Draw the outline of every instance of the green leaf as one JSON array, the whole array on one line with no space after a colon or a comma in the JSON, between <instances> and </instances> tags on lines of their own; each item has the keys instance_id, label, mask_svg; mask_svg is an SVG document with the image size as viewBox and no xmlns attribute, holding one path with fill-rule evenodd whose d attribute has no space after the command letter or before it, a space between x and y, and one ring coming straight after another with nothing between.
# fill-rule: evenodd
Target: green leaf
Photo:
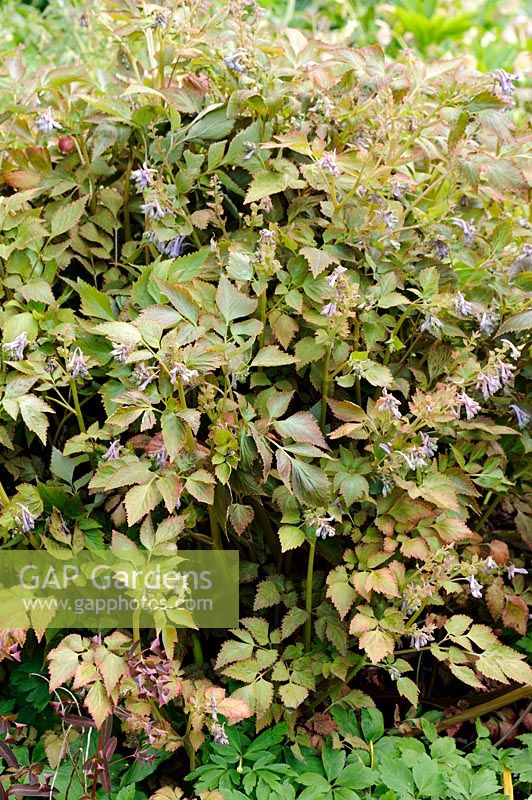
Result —
<instances>
[{"instance_id":1,"label":"green leaf","mask_svg":"<svg viewBox=\"0 0 532 800\"><path fill-rule=\"evenodd\" d=\"M330 745L325 745L322 750L322 758L325 774L329 782L334 782L340 774L345 764L346 756L346 751L339 749L333 749ZM338 782L345 786L342 780Z\"/></svg>"},{"instance_id":2,"label":"green leaf","mask_svg":"<svg viewBox=\"0 0 532 800\"><path fill-rule=\"evenodd\" d=\"M366 742L377 742L384 734L384 719L381 711L376 708L364 708L361 712L361 726L364 736Z\"/></svg>"},{"instance_id":3,"label":"green leaf","mask_svg":"<svg viewBox=\"0 0 532 800\"><path fill-rule=\"evenodd\" d=\"M185 484L185 488L196 500L212 505L214 502L214 486L216 482L215 477L203 469L199 469L187 478Z\"/></svg>"},{"instance_id":4,"label":"green leaf","mask_svg":"<svg viewBox=\"0 0 532 800\"><path fill-rule=\"evenodd\" d=\"M278 531L281 544L281 549L283 553L296 548L305 542L306 538L302 529L298 527L287 525L283 525Z\"/></svg>"},{"instance_id":5,"label":"green leaf","mask_svg":"<svg viewBox=\"0 0 532 800\"><path fill-rule=\"evenodd\" d=\"M234 287L226 276L221 274L216 293L216 303L227 325L233 320L251 315L256 309L258 301L243 294Z\"/></svg>"},{"instance_id":6,"label":"green leaf","mask_svg":"<svg viewBox=\"0 0 532 800\"><path fill-rule=\"evenodd\" d=\"M54 214L51 219L51 237L56 237L72 229L80 220L84 211L86 203L86 198L81 198L69 204L61 206Z\"/></svg>"},{"instance_id":7,"label":"green leaf","mask_svg":"<svg viewBox=\"0 0 532 800\"><path fill-rule=\"evenodd\" d=\"M320 430L315 418L308 412L302 411L296 413L284 420L276 421L274 426L278 433L284 438L292 438L295 442L310 443L327 450L328 446Z\"/></svg>"},{"instance_id":8,"label":"green leaf","mask_svg":"<svg viewBox=\"0 0 532 800\"><path fill-rule=\"evenodd\" d=\"M257 588L254 603L254 612L265 608L268 608L279 603L281 599L280 592L272 579L267 579L260 582Z\"/></svg>"},{"instance_id":9,"label":"green leaf","mask_svg":"<svg viewBox=\"0 0 532 800\"><path fill-rule=\"evenodd\" d=\"M186 136L186 140L189 141L193 139L218 140L224 139L232 130L234 126L235 120L227 117L227 107L223 107L205 111L198 115L196 119L190 127Z\"/></svg>"},{"instance_id":10,"label":"green leaf","mask_svg":"<svg viewBox=\"0 0 532 800\"><path fill-rule=\"evenodd\" d=\"M252 361L251 367L271 367L288 365L296 362L296 358L284 352L276 345L269 345L262 348Z\"/></svg>"},{"instance_id":11,"label":"green leaf","mask_svg":"<svg viewBox=\"0 0 532 800\"><path fill-rule=\"evenodd\" d=\"M292 467L292 472L291 477L293 491L295 496L300 502L313 507L323 505L328 500L329 484L328 479L323 471L314 465L294 459L290 459Z\"/></svg>"},{"instance_id":12,"label":"green leaf","mask_svg":"<svg viewBox=\"0 0 532 800\"><path fill-rule=\"evenodd\" d=\"M281 638L285 639L292 635L297 629L304 625L308 618L308 613L303 609L292 607L283 618L281 625Z\"/></svg>"},{"instance_id":13,"label":"green leaf","mask_svg":"<svg viewBox=\"0 0 532 800\"><path fill-rule=\"evenodd\" d=\"M304 247L300 249L300 254L304 256L310 267L313 276L316 277L333 264L340 264L340 259L336 256L331 254L324 250L313 247Z\"/></svg>"},{"instance_id":14,"label":"green leaf","mask_svg":"<svg viewBox=\"0 0 532 800\"><path fill-rule=\"evenodd\" d=\"M98 680L93 684L86 697L84 703L99 729L103 723L110 714L112 710L112 706L102 681Z\"/></svg>"},{"instance_id":15,"label":"green leaf","mask_svg":"<svg viewBox=\"0 0 532 800\"><path fill-rule=\"evenodd\" d=\"M162 499L162 497L154 482L151 482L146 484L133 487L126 494L124 502L129 526L132 526L142 519L145 515L154 509Z\"/></svg>"},{"instance_id":16,"label":"green leaf","mask_svg":"<svg viewBox=\"0 0 532 800\"><path fill-rule=\"evenodd\" d=\"M382 782L389 788L394 790L401 798L401 800L409 800L414 797L415 786L412 774L405 764L398 758L387 755L383 755L379 765L379 771Z\"/></svg>"},{"instance_id":17,"label":"green leaf","mask_svg":"<svg viewBox=\"0 0 532 800\"><path fill-rule=\"evenodd\" d=\"M414 681L407 677L401 677L397 679L397 687L400 694L408 699L411 704L415 707L417 707L419 700L419 690Z\"/></svg>"},{"instance_id":18,"label":"green leaf","mask_svg":"<svg viewBox=\"0 0 532 800\"><path fill-rule=\"evenodd\" d=\"M239 504L231 504L228 508L227 514L230 521L237 534L241 535L254 519L254 511L251 506Z\"/></svg>"},{"instance_id":19,"label":"green leaf","mask_svg":"<svg viewBox=\"0 0 532 800\"><path fill-rule=\"evenodd\" d=\"M107 295L82 280L78 278L77 283L73 284L80 296L82 302L81 309L84 314L88 317L94 317L114 322L115 318L110 299Z\"/></svg>"},{"instance_id":20,"label":"green leaf","mask_svg":"<svg viewBox=\"0 0 532 800\"><path fill-rule=\"evenodd\" d=\"M222 646L218 655L215 667L216 669L220 669L225 666L232 663L249 659L253 655L254 645L248 643L231 640L227 640Z\"/></svg>"},{"instance_id":21,"label":"green leaf","mask_svg":"<svg viewBox=\"0 0 532 800\"><path fill-rule=\"evenodd\" d=\"M44 401L39 397L29 394L18 398L17 403L23 420L28 429L37 435L44 445L46 444L47 432L49 421L45 414L54 413L53 409Z\"/></svg>"},{"instance_id":22,"label":"green leaf","mask_svg":"<svg viewBox=\"0 0 532 800\"><path fill-rule=\"evenodd\" d=\"M279 688L279 694L284 704L287 708L297 708L307 697L309 693L308 689L300 685L291 682L284 685Z\"/></svg>"},{"instance_id":23,"label":"green leaf","mask_svg":"<svg viewBox=\"0 0 532 800\"><path fill-rule=\"evenodd\" d=\"M515 315L504 321L497 332L496 336L498 337L511 332L520 332L526 330L530 330L532 327L532 310L526 310Z\"/></svg>"}]
</instances>

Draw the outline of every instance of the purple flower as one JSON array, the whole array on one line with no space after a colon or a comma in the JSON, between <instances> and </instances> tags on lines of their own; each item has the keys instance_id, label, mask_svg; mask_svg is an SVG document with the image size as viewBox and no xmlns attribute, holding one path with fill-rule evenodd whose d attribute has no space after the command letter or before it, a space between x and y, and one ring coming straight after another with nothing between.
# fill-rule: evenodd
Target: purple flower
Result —
<instances>
[{"instance_id":1,"label":"purple flower","mask_svg":"<svg viewBox=\"0 0 532 800\"><path fill-rule=\"evenodd\" d=\"M447 244L441 240L434 240L433 245L436 255L439 259L443 259L449 257L449 248Z\"/></svg>"},{"instance_id":2,"label":"purple flower","mask_svg":"<svg viewBox=\"0 0 532 800\"><path fill-rule=\"evenodd\" d=\"M519 80L518 75L511 74L500 68L499 68L490 74L499 84L502 96L508 103L513 103L513 99L512 96L516 89L512 82Z\"/></svg>"},{"instance_id":3,"label":"purple flower","mask_svg":"<svg viewBox=\"0 0 532 800\"><path fill-rule=\"evenodd\" d=\"M120 447L119 440L113 440L104 455L102 456L103 460L110 461L119 459L120 455Z\"/></svg>"},{"instance_id":4,"label":"purple flower","mask_svg":"<svg viewBox=\"0 0 532 800\"><path fill-rule=\"evenodd\" d=\"M184 363L177 363L169 373L171 383L175 385L179 377L182 381L185 385L190 382L199 375L198 370L194 369L188 369Z\"/></svg>"},{"instance_id":5,"label":"purple flower","mask_svg":"<svg viewBox=\"0 0 532 800\"><path fill-rule=\"evenodd\" d=\"M335 528L328 523L334 520L334 517L330 516L328 517L318 518L317 522L317 526L315 532L317 538L325 539L336 536Z\"/></svg>"},{"instance_id":6,"label":"purple flower","mask_svg":"<svg viewBox=\"0 0 532 800\"><path fill-rule=\"evenodd\" d=\"M387 497L393 489L394 485L395 485L394 481L388 478L382 478L382 486L381 493L383 497Z\"/></svg>"},{"instance_id":7,"label":"purple flower","mask_svg":"<svg viewBox=\"0 0 532 800\"><path fill-rule=\"evenodd\" d=\"M496 319L493 315L486 312L484 312L478 317L479 325L479 330L487 335L491 335L495 329L495 325Z\"/></svg>"},{"instance_id":8,"label":"purple flower","mask_svg":"<svg viewBox=\"0 0 532 800\"><path fill-rule=\"evenodd\" d=\"M153 178L156 174L156 170L152 168L149 168L146 162L144 162L142 167L131 172L131 177L134 181L138 190L140 191L149 187L153 183Z\"/></svg>"},{"instance_id":9,"label":"purple flower","mask_svg":"<svg viewBox=\"0 0 532 800\"><path fill-rule=\"evenodd\" d=\"M275 231L268 229L264 228L259 231L259 235L262 241L268 241L272 243L275 242L276 236Z\"/></svg>"},{"instance_id":10,"label":"purple flower","mask_svg":"<svg viewBox=\"0 0 532 800\"><path fill-rule=\"evenodd\" d=\"M247 52L244 48L239 48L231 53L223 57L223 61L228 68L240 74L244 73L246 72L246 68L242 62L242 60L247 56Z\"/></svg>"},{"instance_id":11,"label":"purple flower","mask_svg":"<svg viewBox=\"0 0 532 800\"><path fill-rule=\"evenodd\" d=\"M502 386L499 375L480 372L477 378L476 388L481 390L482 395L485 401L492 395L496 393Z\"/></svg>"},{"instance_id":12,"label":"purple flower","mask_svg":"<svg viewBox=\"0 0 532 800\"><path fill-rule=\"evenodd\" d=\"M147 219L151 219L155 220L162 219L168 211L163 207L161 205L156 197L153 198L141 205L141 209L145 215Z\"/></svg>"},{"instance_id":13,"label":"purple flower","mask_svg":"<svg viewBox=\"0 0 532 800\"><path fill-rule=\"evenodd\" d=\"M418 446L409 448L407 452L397 451L404 459L409 469L413 470L419 467L427 466L426 454L423 448Z\"/></svg>"},{"instance_id":14,"label":"purple flower","mask_svg":"<svg viewBox=\"0 0 532 800\"><path fill-rule=\"evenodd\" d=\"M80 347L77 347L72 354L67 364L67 371L75 378L80 377L85 378L89 376L89 372L87 368L85 357Z\"/></svg>"},{"instance_id":15,"label":"purple flower","mask_svg":"<svg viewBox=\"0 0 532 800\"><path fill-rule=\"evenodd\" d=\"M487 569L491 570L498 569L498 565L494 558L492 556L488 556L485 561L484 564L486 568Z\"/></svg>"},{"instance_id":16,"label":"purple flower","mask_svg":"<svg viewBox=\"0 0 532 800\"><path fill-rule=\"evenodd\" d=\"M512 359L516 360L520 358L521 354L521 349L515 346L509 339L503 339L500 341L510 349L510 355Z\"/></svg>"},{"instance_id":17,"label":"purple flower","mask_svg":"<svg viewBox=\"0 0 532 800\"><path fill-rule=\"evenodd\" d=\"M322 307L320 314L327 317L329 320L336 316L338 312L337 307L337 302L330 302Z\"/></svg>"},{"instance_id":18,"label":"purple flower","mask_svg":"<svg viewBox=\"0 0 532 800\"><path fill-rule=\"evenodd\" d=\"M159 374L159 370L151 367L147 368L143 362L137 368L135 375L139 391L144 391L148 386L151 382L157 378Z\"/></svg>"},{"instance_id":19,"label":"purple flower","mask_svg":"<svg viewBox=\"0 0 532 800\"><path fill-rule=\"evenodd\" d=\"M144 236L146 240L154 245L162 255L165 251L166 244L160 240L156 232L152 230L144 232Z\"/></svg>"},{"instance_id":20,"label":"purple flower","mask_svg":"<svg viewBox=\"0 0 532 800\"><path fill-rule=\"evenodd\" d=\"M38 130L43 133L52 133L54 129L61 129L62 126L56 121L52 113L50 105L46 110L40 113L37 117L35 123Z\"/></svg>"},{"instance_id":21,"label":"purple flower","mask_svg":"<svg viewBox=\"0 0 532 800\"><path fill-rule=\"evenodd\" d=\"M388 673L392 681L397 681L401 676L401 671L395 667L390 665L387 668Z\"/></svg>"},{"instance_id":22,"label":"purple flower","mask_svg":"<svg viewBox=\"0 0 532 800\"><path fill-rule=\"evenodd\" d=\"M315 112L317 113L322 112L326 119L330 118L334 105L330 98L324 95L324 96L318 98L313 106L309 108L309 112Z\"/></svg>"},{"instance_id":23,"label":"purple flower","mask_svg":"<svg viewBox=\"0 0 532 800\"><path fill-rule=\"evenodd\" d=\"M436 453L438 449L437 440L432 438L428 434L421 432L422 445L421 450L424 456L428 458L432 458Z\"/></svg>"},{"instance_id":24,"label":"purple flower","mask_svg":"<svg viewBox=\"0 0 532 800\"><path fill-rule=\"evenodd\" d=\"M497 367L499 371L500 380L503 386L508 383L512 380L514 376L513 374L516 370L516 366L502 361L499 358L497 361Z\"/></svg>"},{"instance_id":25,"label":"purple flower","mask_svg":"<svg viewBox=\"0 0 532 800\"><path fill-rule=\"evenodd\" d=\"M470 302L466 301L464 296L461 292L457 292L455 299L455 308L457 312L463 316L469 316L472 312L472 305Z\"/></svg>"},{"instance_id":26,"label":"purple flower","mask_svg":"<svg viewBox=\"0 0 532 800\"><path fill-rule=\"evenodd\" d=\"M32 530L35 526L35 520L36 518L27 507L25 504L17 503L21 511L21 517L22 529L25 534Z\"/></svg>"},{"instance_id":27,"label":"purple flower","mask_svg":"<svg viewBox=\"0 0 532 800\"><path fill-rule=\"evenodd\" d=\"M472 574L468 579L470 590L472 597L478 599L482 599L482 585L477 581Z\"/></svg>"},{"instance_id":28,"label":"purple flower","mask_svg":"<svg viewBox=\"0 0 532 800\"><path fill-rule=\"evenodd\" d=\"M392 448L390 444L391 443L380 443L380 448L389 456L393 455L392 454Z\"/></svg>"},{"instance_id":29,"label":"purple flower","mask_svg":"<svg viewBox=\"0 0 532 800\"><path fill-rule=\"evenodd\" d=\"M454 224L462 230L465 244L469 246L473 243L476 232L476 227L471 223L467 222L467 221L457 217L453 217L452 220Z\"/></svg>"},{"instance_id":30,"label":"purple flower","mask_svg":"<svg viewBox=\"0 0 532 800\"><path fill-rule=\"evenodd\" d=\"M336 162L336 151L334 150L330 153L326 153L322 158L317 161L317 165L325 172L329 174L334 177L338 177L341 173L339 168Z\"/></svg>"},{"instance_id":31,"label":"purple flower","mask_svg":"<svg viewBox=\"0 0 532 800\"><path fill-rule=\"evenodd\" d=\"M111 354L115 360L121 363L126 363L128 355L130 354L134 346L130 344L116 343L113 342L113 348Z\"/></svg>"},{"instance_id":32,"label":"purple flower","mask_svg":"<svg viewBox=\"0 0 532 800\"><path fill-rule=\"evenodd\" d=\"M417 650L426 645L430 642L435 640L431 633L422 631L423 630L418 630L411 636L410 645Z\"/></svg>"},{"instance_id":33,"label":"purple flower","mask_svg":"<svg viewBox=\"0 0 532 800\"><path fill-rule=\"evenodd\" d=\"M15 361L24 360L24 350L27 344L28 335L25 331L20 334L12 341L4 344L4 348L10 360Z\"/></svg>"},{"instance_id":34,"label":"purple flower","mask_svg":"<svg viewBox=\"0 0 532 800\"><path fill-rule=\"evenodd\" d=\"M170 22L171 16L170 10L161 8L154 13L153 29L157 30L158 29L163 30L167 28Z\"/></svg>"},{"instance_id":35,"label":"purple flower","mask_svg":"<svg viewBox=\"0 0 532 800\"><path fill-rule=\"evenodd\" d=\"M517 567L512 563L510 563L507 568L508 579L512 580L516 574L520 574L527 575L528 571L526 569Z\"/></svg>"},{"instance_id":36,"label":"purple flower","mask_svg":"<svg viewBox=\"0 0 532 800\"><path fill-rule=\"evenodd\" d=\"M164 247L164 253L171 258L177 258L181 255L183 247L185 240L185 236L178 235L166 243Z\"/></svg>"},{"instance_id":37,"label":"purple flower","mask_svg":"<svg viewBox=\"0 0 532 800\"><path fill-rule=\"evenodd\" d=\"M457 397L461 405L464 405L467 419L470 420L472 419L480 412L481 408L480 404L464 392Z\"/></svg>"},{"instance_id":38,"label":"purple flower","mask_svg":"<svg viewBox=\"0 0 532 800\"><path fill-rule=\"evenodd\" d=\"M229 740L225 731L223 724L217 724L213 726L213 739L215 743L225 746L229 744Z\"/></svg>"},{"instance_id":39,"label":"purple flower","mask_svg":"<svg viewBox=\"0 0 532 800\"><path fill-rule=\"evenodd\" d=\"M389 231L394 230L397 224L399 219L397 215L390 209L385 210L377 212L379 216L383 219L386 227Z\"/></svg>"},{"instance_id":40,"label":"purple flower","mask_svg":"<svg viewBox=\"0 0 532 800\"><path fill-rule=\"evenodd\" d=\"M155 463L158 468L162 469L166 464L168 460L168 453L166 448L163 444L160 449L155 453Z\"/></svg>"},{"instance_id":41,"label":"purple flower","mask_svg":"<svg viewBox=\"0 0 532 800\"><path fill-rule=\"evenodd\" d=\"M423 322L420 327L420 331L424 332L428 331L434 335L437 335L442 328L443 324L439 318L435 315L431 315L427 316Z\"/></svg>"},{"instance_id":42,"label":"purple flower","mask_svg":"<svg viewBox=\"0 0 532 800\"><path fill-rule=\"evenodd\" d=\"M525 428L530 421L530 415L517 405L515 404L510 404L509 407L514 413L516 417L518 426L520 428Z\"/></svg>"},{"instance_id":43,"label":"purple flower","mask_svg":"<svg viewBox=\"0 0 532 800\"><path fill-rule=\"evenodd\" d=\"M377 411L385 411L398 419L402 419L402 415L400 411L400 401L391 394L388 393L386 389L383 389L381 395L376 402L375 406Z\"/></svg>"}]
</instances>

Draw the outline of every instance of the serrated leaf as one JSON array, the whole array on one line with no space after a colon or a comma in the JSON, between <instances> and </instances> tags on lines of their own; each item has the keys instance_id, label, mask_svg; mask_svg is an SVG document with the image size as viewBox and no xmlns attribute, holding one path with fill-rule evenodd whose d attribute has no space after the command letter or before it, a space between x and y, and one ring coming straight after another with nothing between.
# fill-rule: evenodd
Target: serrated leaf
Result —
<instances>
[{"instance_id":1,"label":"serrated leaf","mask_svg":"<svg viewBox=\"0 0 532 800\"><path fill-rule=\"evenodd\" d=\"M532 327L532 310L527 310L516 314L503 322L496 335L498 337L511 332L520 332L526 330L530 330Z\"/></svg>"},{"instance_id":2,"label":"serrated leaf","mask_svg":"<svg viewBox=\"0 0 532 800\"><path fill-rule=\"evenodd\" d=\"M328 449L328 445L325 441L317 423L314 417L308 412L302 411L296 413L284 420L278 420L273 424L278 433L283 437L292 439L296 442L305 443L311 443L324 449Z\"/></svg>"},{"instance_id":3,"label":"serrated leaf","mask_svg":"<svg viewBox=\"0 0 532 800\"><path fill-rule=\"evenodd\" d=\"M224 319L227 324L236 319L249 316L255 311L258 301L243 294L236 287L232 285L228 278L223 274L221 274L216 293L216 303Z\"/></svg>"},{"instance_id":4,"label":"serrated leaf","mask_svg":"<svg viewBox=\"0 0 532 800\"><path fill-rule=\"evenodd\" d=\"M251 506L238 504L232 504L228 507L227 514L228 518L236 532L241 535L251 523L254 518L254 511Z\"/></svg>"},{"instance_id":5,"label":"serrated leaf","mask_svg":"<svg viewBox=\"0 0 532 800\"><path fill-rule=\"evenodd\" d=\"M337 257L324 250L321 250L315 247L304 247L300 249L300 253L307 261L310 267L313 276L316 277L333 264L339 264L341 260Z\"/></svg>"},{"instance_id":6,"label":"serrated leaf","mask_svg":"<svg viewBox=\"0 0 532 800\"><path fill-rule=\"evenodd\" d=\"M49 421L45 414L54 413L53 409L41 398L34 395L28 394L18 398L17 403L23 420L28 429L37 435L43 444L46 444L47 433Z\"/></svg>"},{"instance_id":7,"label":"serrated leaf","mask_svg":"<svg viewBox=\"0 0 532 800\"><path fill-rule=\"evenodd\" d=\"M77 652L63 645L58 646L48 654L50 677L49 689L51 693L60 686L72 679L79 665L79 656Z\"/></svg>"},{"instance_id":8,"label":"serrated leaf","mask_svg":"<svg viewBox=\"0 0 532 800\"><path fill-rule=\"evenodd\" d=\"M255 357L251 363L251 367L271 367L288 365L296 362L296 358L293 356L284 352L276 345L269 345L262 348Z\"/></svg>"},{"instance_id":9,"label":"serrated leaf","mask_svg":"<svg viewBox=\"0 0 532 800\"><path fill-rule=\"evenodd\" d=\"M279 694L284 704L288 708L296 708L303 703L310 691L306 688L297 684L291 682L279 687Z\"/></svg>"},{"instance_id":10,"label":"serrated leaf","mask_svg":"<svg viewBox=\"0 0 532 800\"><path fill-rule=\"evenodd\" d=\"M217 480L209 473L203 469L198 469L186 479L185 488L196 500L212 505L214 502L214 487Z\"/></svg>"},{"instance_id":11,"label":"serrated leaf","mask_svg":"<svg viewBox=\"0 0 532 800\"><path fill-rule=\"evenodd\" d=\"M308 618L308 613L303 609L292 607L283 618L281 625L281 638L285 639L292 635L297 629L304 625Z\"/></svg>"},{"instance_id":12,"label":"serrated leaf","mask_svg":"<svg viewBox=\"0 0 532 800\"><path fill-rule=\"evenodd\" d=\"M69 204L61 206L54 214L51 219L51 237L56 237L72 229L78 223L82 216L85 208L86 202L86 198L81 198Z\"/></svg>"},{"instance_id":13,"label":"serrated leaf","mask_svg":"<svg viewBox=\"0 0 532 800\"><path fill-rule=\"evenodd\" d=\"M231 640L227 640L222 646L218 655L215 667L216 669L220 669L228 664L249 659L253 655L254 645L248 643Z\"/></svg>"},{"instance_id":14,"label":"serrated leaf","mask_svg":"<svg viewBox=\"0 0 532 800\"><path fill-rule=\"evenodd\" d=\"M267 579L260 582L257 588L254 603L254 610L256 611L273 606L280 602L281 598L280 593L272 579Z\"/></svg>"},{"instance_id":15,"label":"serrated leaf","mask_svg":"<svg viewBox=\"0 0 532 800\"><path fill-rule=\"evenodd\" d=\"M376 629L364 632L359 641L360 645L365 651L373 664L378 664L387 656L392 655L394 651L394 638L389 634L379 629Z\"/></svg>"},{"instance_id":16,"label":"serrated leaf","mask_svg":"<svg viewBox=\"0 0 532 800\"><path fill-rule=\"evenodd\" d=\"M284 525L278 531L281 544L281 549L283 553L301 546L306 540L305 534L302 529L294 526Z\"/></svg>"},{"instance_id":17,"label":"serrated leaf","mask_svg":"<svg viewBox=\"0 0 532 800\"><path fill-rule=\"evenodd\" d=\"M397 679L397 688L400 694L408 699L411 704L415 707L417 707L419 700L419 690L414 681L407 677L403 676Z\"/></svg>"},{"instance_id":18,"label":"serrated leaf","mask_svg":"<svg viewBox=\"0 0 532 800\"><path fill-rule=\"evenodd\" d=\"M111 713L112 709L112 705L102 681L98 680L93 684L86 697L84 703L95 722L99 729Z\"/></svg>"},{"instance_id":19,"label":"serrated leaf","mask_svg":"<svg viewBox=\"0 0 532 800\"><path fill-rule=\"evenodd\" d=\"M77 283L73 285L80 295L81 301L81 311L88 317L94 317L114 322L115 318L110 299L107 295L84 281L78 278Z\"/></svg>"},{"instance_id":20,"label":"serrated leaf","mask_svg":"<svg viewBox=\"0 0 532 800\"><path fill-rule=\"evenodd\" d=\"M129 526L133 526L158 505L162 497L153 480L152 482L143 485L135 486L127 492L124 502Z\"/></svg>"}]
</instances>

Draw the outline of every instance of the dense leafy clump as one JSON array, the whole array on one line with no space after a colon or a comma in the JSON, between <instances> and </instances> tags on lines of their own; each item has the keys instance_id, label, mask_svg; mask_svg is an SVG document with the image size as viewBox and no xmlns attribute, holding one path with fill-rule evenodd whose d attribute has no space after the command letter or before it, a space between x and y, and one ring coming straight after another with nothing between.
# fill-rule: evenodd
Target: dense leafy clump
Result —
<instances>
[{"instance_id":1,"label":"dense leafy clump","mask_svg":"<svg viewBox=\"0 0 532 800\"><path fill-rule=\"evenodd\" d=\"M35 657L46 664L68 737L91 734L91 775L110 793L115 738L110 735L113 714L127 734L125 747L149 764L186 750L190 766L208 736L223 747L230 725L251 717L257 731L284 719L297 749L332 734L330 708L371 708L382 697L391 723L404 732L417 727L427 707L450 708L438 726L456 731L470 719L520 701L531 692L525 554L530 548L529 421L530 244L523 140L513 75L473 73L462 61L424 64L409 54L389 62L377 45L356 50L311 40L294 28L275 34L252 7L191 2L168 8L132 2L114 3L87 24L106 62L27 71L19 54L7 59L0 83L2 328L0 529L3 546L72 551L123 546L237 549L241 565L241 626L232 632L163 630L151 644L123 631L49 636L1 617L3 658ZM468 708L473 691L487 695ZM59 744L57 768L69 750Z\"/></svg>"}]
</instances>

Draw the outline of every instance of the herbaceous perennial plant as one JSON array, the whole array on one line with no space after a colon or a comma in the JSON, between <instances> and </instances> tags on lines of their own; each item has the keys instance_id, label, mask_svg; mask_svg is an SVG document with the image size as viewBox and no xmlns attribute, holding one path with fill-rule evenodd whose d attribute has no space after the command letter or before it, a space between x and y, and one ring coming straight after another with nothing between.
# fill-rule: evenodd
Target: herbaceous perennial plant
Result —
<instances>
[{"instance_id":1,"label":"herbaceous perennial plant","mask_svg":"<svg viewBox=\"0 0 532 800\"><path fill-rule=\"evenodd\" d=\"M2 546L71 551L108 547L237 549L241 560L241 626L229 633L163 629L151 644L125 631L65 635L47 647L49 684L64 724L106 730L115 714L140 760L185 747L191 764L205 737L223 747L233 724L252 716L258 731L284 718L295 742L308 743L332 703L347 709L374 705L375 687L397 703L396 721L421 714L437 685L453 697L486 692L492 709L527 696L532 674L523 654L528 618L525 553L531 546L528 461L531 405L525 394L530 342L530 235L519 85L514 76L473 74L461 60L424 64L407 53L390 63L377 45L356 50L308 39L293 28L275 34L252 5L185 2L164 7L124 0L83 18L83 35L98 43L103 63L26 71L19 52L6 60L0 84L2 332L0 428ZM1 656L19 660L28 631L1 617ZM88 771L109 791L107 763L115 746L103 734Z\"/></svg>"}]
</instances>

